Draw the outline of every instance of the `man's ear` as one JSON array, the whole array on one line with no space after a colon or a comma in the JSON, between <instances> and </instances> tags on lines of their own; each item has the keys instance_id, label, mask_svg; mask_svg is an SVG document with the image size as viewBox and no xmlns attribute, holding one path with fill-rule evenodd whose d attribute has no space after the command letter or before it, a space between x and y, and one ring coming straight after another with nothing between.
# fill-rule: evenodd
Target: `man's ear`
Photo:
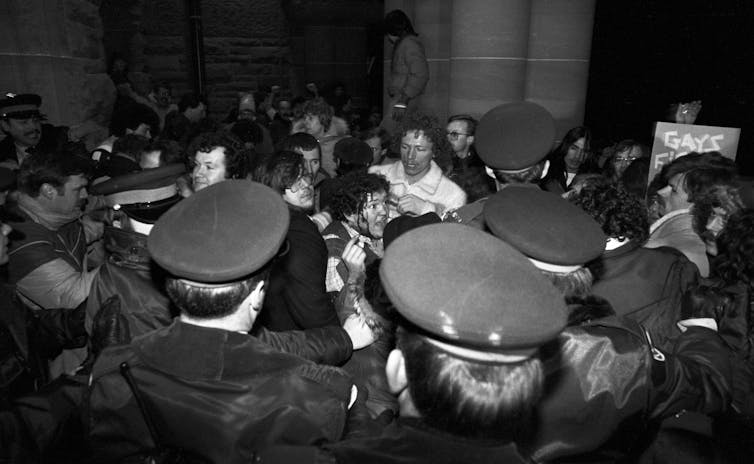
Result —
<instances>
[{"instance_id":1,"label":"man's ear","mask_svg":"<svg viewBox=\"0 0 754 464\"><path fill-rule=\"evenodd\" d=\"M475 136L471 135L472 136L467 136L467 141L469 146L473 145L475 140Z\"/></svg>"},{"instance_id":2,"label":"man's ear","mask_svg":"<svg viewBox=\"0 0 754 464\"><path fill-rule=\"evenodd\" d=\"M247 297L244 302L245 304L249 304L249 307L253 310L258 313L262 308L265 296L265 281L263 280L258 282L255 288Z\"/></svg>"},{"instance_id":3,"label":"man's ear","mask_svg":"<svg viewBox=\"0 0 754 464\"><path fill-rule=\"evenodd\" d=\"M389 355L385 368L388 385L392 393L397 395L407 388L408 384L405 367L405 359L401 350L397 349L393 349Z\"/></svg>"},{"instance_id":4,"label":"man's ear","mask_svg":"<svg viewBox=\"0 0 754 464\"><path fill-rule=\"evenodd\" d=\"M0 119L0 129L1 127L3 131L8 132L10 131L10 127L9 123L5 120L4 119Z\"/></svg>"},{"instance_id":5,"label":"man's ear","mask_svg":"<svg viewBox=\"0 0 754 464\"><path fill-rule=\"evenodd\" d=\"M43 183L40 188L39 192L41 196L48 200L53 199L57 195L58 191L54 186L48 183Z\"/></svg>"},{"instance_id":6,"label":"man's ear","mask_svg":"<svg viewBox=\"0 0 754 464\"><path fill-rule=\"evenodd\" d=\"M545 160L545 162L543 166L542 173L540 177L540 179L544 179L549 171L550 166L550 162L549 160Z\"/></svg>"}]
</instances>

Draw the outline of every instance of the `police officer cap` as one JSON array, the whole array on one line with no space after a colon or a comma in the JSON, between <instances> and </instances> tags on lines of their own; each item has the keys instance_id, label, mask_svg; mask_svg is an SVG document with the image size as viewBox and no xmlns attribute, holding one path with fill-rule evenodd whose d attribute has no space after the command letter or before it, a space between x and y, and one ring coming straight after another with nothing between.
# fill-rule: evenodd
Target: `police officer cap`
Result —
<instances>
[{"instance_id":1,"label":"police officer cap","mask_svg":"<svg viewBox=\"0 0 754 464\"><path fill-rule=\"evenodd\" d=\"M111 207L119 208L132 218L145 223L153 223L166 211L181 199L176 186L176 179L185 172L185 166L181 164L174 164L114 177L94 185L88 190L92 195L104 195L106 204Z\"/></svg>"},{"instance_id":2,"label":"police officer cap","mask_svg":"<svg viewBox=\"0 0 754 464\"><path fill-rule=\"evenodd\" d=\"M16 175L15 171L4 167L0 167L0 192L4 192L9 190L15 187L16 181Z\"/></svg>"},{"instance_id":3,"label":"police officer cap","mask_svg":"<svg viewBox=\"0 0 754 464\"><path fill-rule=\"evenodd\" d=\"M555 272L569 272L600 256L604 250L606 238L599 225L585 212L558 195L538 189L510 186L498 192L486 201L484 207L484 217L486 224L493 234L508 243L533 260L538 267Z\"/></svg>"},{"instance_id":4,"label":"police officer cap","mask_svg":"<svg viewBox=\"0 0 754 464\"><path fill-rule=\"evenodd\" d=\"M36 116L41 117L39 110L41 103L41 96L34 94L20 94L6 93L0 100L0 118L8 118L23 119Z\"/></svg>"},{"instance_id":5,"label":"police officer cap","mask_svg":"<svg viewBox=\"0 0 754 464\"><path fill-rule=\"evenodd\" d=\"M224 283L244 279L266 265L277 253L285 239L289 223L289 212L280 194L261 184L244 179L224 181L198 191L169 210L157 221L148 238L148 248L151 255L158 264L177 277L205 283Z\"/></svg>"},{"instance_id":6,"label":"police officer cap","mask_svg":"<svg viewBox=\"0 0 754 464\"><path fill-rule=\"evenodd\" d=\"M555 126L554 119L548 111L539 105L528 102L517 102L500 105L487 112L480 120L475 133L475 147L481 159L489 168L511 171L523 170L536 164L545 158L553 146L555 138Z\"/></svg>"},{"instance_id":7,"label":"police officer cap","mask_svg":"<svg viewBox=\"0 0 754 464\"><path fill-rule=\"evenodd\" d=\"M401 215L391 220L385 225L383 233L383 245L385 249L397 238L401 235L416 228L427 225L442 222L439 216L434 211L420 216Z\"/></svg>"},{"instance_id":8,"label":"police officer cap","mask_svg":"<svg viewBox=\"0 0 754 464\"><path fill-rule=\"evenodd\" d=\"M427 333L428 339L450 352L470 359L506 362L518 362L531 356L539 346L556 337L565 325L566 309L562 295L524 256L507 244L487 233L459 224L442 223L424 226L401 235L386 250L380 266L380 278L387 294L398 311L410 322Z\"/></svg>"},{"instance_id":9,"label":"police officer cap","mask_svg":"<svg viewBox=\"0 0 754 464\"><path fill-rule=\"evenodd\" d=\"M333 153L334 159L339 159L349 164L353 164L367 166L373 161L373 153L371 147L363 141L353 137L347 137L340 140L335 144Z\"/></svg>"}]
</instances>

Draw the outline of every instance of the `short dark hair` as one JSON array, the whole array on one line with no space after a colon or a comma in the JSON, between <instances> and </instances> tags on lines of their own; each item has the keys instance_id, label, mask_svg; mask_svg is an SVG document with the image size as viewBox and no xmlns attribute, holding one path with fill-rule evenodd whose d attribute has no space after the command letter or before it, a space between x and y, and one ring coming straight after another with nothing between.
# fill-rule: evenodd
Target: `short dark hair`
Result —
<instances>
[{"instance_id":1,"label":"short dark hair","mask_svg":"<svg viewBox=\"0 0 754 464\"><path fill-rule=\"evenodd\" d=\"M334 115L334 111L331 105L329 105L322 97L318 97L306 102L303 107L303 113L313 115L317 117L324 130L325 131L329 130Z\"/></svg>"},{"instance_id":2,"label":"short dark hair","mask_svg":"<svg viewBox=\"0 0 754 464\"><path fill-rule=\"evenodd\" d=\"M544 375L541 361L538 355L517 363L499 364L475 362L451 355L428 341L424 336L400 326L397 332L397 347L403 352L409 389L412 399L424 422L440 430L459 436L477 439L500 439L506 441L514 440L529 430L532 423L536 406L543 392Z\"/></svg>"},{"instance_id":3,"label":"short dark hair","mask_svg":"<svg viewBox=\"0 0 754 464\"><path fill-rule=\"evenodd\" d=\"M316 149L320 149L321 153L321 148L318 141L313 135L303 132L298 132L285 137L280 143L280 150L287 151L296 151L300 150L304 151L308 151Z\"/></svg>"},{"instance_id":4,"label":"short dark hair","mask_svg":"<svg viewBox=\"0 0 754 464\"><path fill-rule=\"evenodd\" d=\"M198 107L202 103L204 103L204 99L198 95L194 93L188 93L183 95L179 101L178 106L179 112L183 113L186 109L190 108L194 108Z\"/></svg>"},{"instance_id":5,"label":"short dark hair","mask_svg":"<svg viewBox=\"0 0 754 464\"><path fill-rule=\"evenodd\" d=\"M387 13L383 21L384 34L393 35L393 36L402 37L406 35L417 35L408 16L401 10L396 9Z\"/></svg>"},{"instance_id":6,"label":"short dark hair","mask_svg":"<svg viewBox=\"0 0 754 464\"><path fill-rule=\"evenodd\" d=\"M338 178L338 187L332 194L328 205L334 219L342 221L346 219L346 216L353 214L359 214L368 200L369 195L381 191L389 194L390 185L386 178L377 174L373 174L362 171L354 171Z\"/></svg>"},{"instance_id":7,"label":"short dark hair","mask_svg":"<svg viewBox=\"0 0 754 464\"><path fill-rule=\"evenodd\" d=\"M159 159L159 165L163 166L176 163L182 163L185 159L185 155L179 143L173 140L165 139L152 139L152 141L142 149L141 154L157 151L160 152Z\"/></svg>"},{"instance_id":8,"label":"short dark hair","mask_svg":"<svg viewBox=\"0 0 754 464\"><path fill-rule=\"evenodd\" d=\"M380 144L382 149L388 149L391 141L391 136L389 132L383 128L378 126L379 127L373 127L360 133L359 138L363 141L367 141L373 138L380 138Z\"/></svg>"},{"instance_id":9,"label":"short dark hair","mask_svg":"<svg viewBox=\"0 0 754 464\"><path fill-rule=\"evenodd\" d=\"M79 158L65 150L51 154L36 153L28 157L22 162L17 177L17 187L19 191L32 197L38 197L42 185L46 183L60 190L67 181L69 176L82 175L88 175L91 167L87 165Z\"/></svg>"},{"instance_id":10,"label":"short dark hair","mask_svg":"<svg viewBox=\"0 0 754 464\"><path fill-rule=\"evenodd\" d=\"M191 143L187 151L189 160L192 163L198 152L209 152L216 148L220 147L224 148L225 157L226 179L242 179L247 177L248 173L248 157L247 153L243 148L239 139L231 133L224 131L204 133L197 136Z\"/></svg>"},{"instance_id":11,"label":"short dark hair","mask_svg":"<svg viewBox=\"0 0 754 464\"><path fill-rule=\"evenodd\" d=\"M112 149L112 154L121 153L126 155L131 159L138 162L140 155L150 142L148 138L137 134L128 134L118 138L113 144Z\"/></svg>"},{"instance_id":12,"label":"short dark hair","mask_svg":"<svg viewBox=\"0 0 754 464\"><path fill-rule=\"evenodd\" d=\"M471 116L467 114L456 114L458 115L453 115L449 117L447 123L450 124L451 122L462 121L466 123L468 135L472 136L475 135L475 132L477 124L477 120Z\"/></svg>"},{"instance_id":13,"label":"short dark hair","mask_svg":"<svg viewBox=\"0 0 754 464\"><path fill-rule=\"evenodd\" d=\"M249 119L242 119L235 122L232 126L230 130L242 143L252 143L253 145L257 145L263 141L263 133L261 128L256 122Z\"/></svg>"},{"instance_id":14,"label":"short dark hair","mask_svg":"<svg viewBox=\"0 0 754 464\"><path fill-rule=\"evenodd\" d=\"M732 184L736 173L724 169L716 168L699 168L687 171L684 180L684 188L688 195L688 202L695 203L705 196L714 186L724 184Z\"/></svg>"},{"instance_id":15,"label":"short dark hair","mask_svg":"<svg viewBox=\"0 0 754 464\"><path fill-rule=\"evenodd\" d=\"M267 280L269 267L265 267L263 270L246 279L219 286L203 286L181 279L173 277L166 278L166 291L172 301L182 312L199 319L211 319L223 317L233 313L248 295L254 290L258 283Z\"/></svg>"},{"instance_id":16,"label":"short dark hair","mask_svg":"<svg viewBox=\"0 0 754 464\"><path fill-rule=\"evenodd\" d=\"M578 193L569 196L568 199L586 212L600 224L604 233L609 237L624 237L640 244L645 243L649 235L649 222L646 208L641 200L627 192L622 186L613 184L594 184L583 187Z\"/></svg>"},{"instance_id":17,"label":"short dark hair","mask_svg":"<svg viewBox=\"0 0 754 464\"><path fill-rule=\"evenodd\" d=\"M540 179L544 170L544 165L547 160L542 160L534 165L522 170L514 172L495 169L493 171L496 179L503 184L512 184L537 183Z\"/></svg>"},{"instance_id":18,"label":"short dark hair","mask_svg":"<svg viewBox=\"0 0 754 464\"><path fill-rule=\"evenodd\" d=\"M652 159L648 157L637 159L630 163L618 180L621 185L630 193L641 199L645 199L647 194L647 181L651 160Z\"/></svg>"},{"instance_id":19,"label":"short dark hair","mask_svg":"<svg viewBox=\"0 0 754 464\"><path fill-rule=\"evenodd\" d=\"M697 170L706 170L690 176L685 177L683 186L689 196L689 202L694 203L692 197L703 194L705 184L710 185L714 183L728 182L734 178L737 173L737 167L734 161L724 157L718 152L708 152L704 153L693 152L675 159L664 167L651 181L648 190L649 195L655 194L659 190L668 185L670 179L676 175L687 173Z\"/></svg>"},{"instance_id":20,"label":"short dark hair","mask_svg":"<svg viewBox=\"0 0 754 464\"><path fill-rule=\"evenodd\" d=\"M262 161L253 174L254 180L268 186L282 195L286 189L291 187L301 175L304 171L304 161L303 157L300 153L289 151L281 151Z\"/></svg>"},{"instance_id":21,"label":"short dark hair","mask_svg":"<svg viewBox=\"0 0 754 464\"><path fill-rule=\"evenodd\" d=\"M150 125L150 129L153 136L158 134L160 126L159 117L153 109L145 105L139 103L133 102L120 107L113 113L110 128L111 133L119 137L125 135L127 129L134 131L142 124Z\"/></svg>"}]
</instances>

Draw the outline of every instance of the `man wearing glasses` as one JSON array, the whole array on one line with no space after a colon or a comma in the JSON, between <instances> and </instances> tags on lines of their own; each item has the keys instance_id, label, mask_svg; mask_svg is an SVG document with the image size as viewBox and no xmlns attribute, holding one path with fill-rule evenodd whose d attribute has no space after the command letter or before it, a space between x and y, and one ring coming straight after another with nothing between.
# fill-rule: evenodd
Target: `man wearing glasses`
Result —
<instances>
[{"instance_id":1,"label":"man wearing glasses","mask_svg":"<svg viewBox=\"0 0 754 464\"><path fill-rule=\"evenodd\" d=\"M483 168L484 164L478 156L474 148L475 134L477 120L469 115L461 114L450 116L446 129L447 136L453 152L453 171L464 171L470 167L479 167Z\"/></svg>"}]
</instances>

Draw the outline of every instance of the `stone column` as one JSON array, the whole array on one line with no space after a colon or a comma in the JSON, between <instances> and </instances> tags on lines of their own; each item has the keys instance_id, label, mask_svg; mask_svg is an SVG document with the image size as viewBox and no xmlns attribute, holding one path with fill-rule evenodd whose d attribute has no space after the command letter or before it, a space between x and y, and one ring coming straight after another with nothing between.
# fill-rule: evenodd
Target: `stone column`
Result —
<instances>
[{"instance_id":1,"label":"stone column","mask_svg":"<svg viewBox=\"0 0 754 464\"><path fill-rule=\"evenodd\" d=\"M385 0L385 12L400 8L410 17L425 47L430 64L430 80L420 108L434 113L442 120L450 114L465 113L480 116L496 105L506 102L527 100L537 102L550 110L558 122L559 135L583 121L591 44L592 27L595 1L589 0ZM392 48L386 40L385 55L385 83L388 75Z\"/></svg>"},{"instance_id":2,"label":"stone column","mask_svg":"<svg viewBox=\"0 0 754 464\"><path fill-rule=\"evenodd\" d=\"M115 88L106 72L104 51L102 43L102 26L97 2L85 0L5 0L0 3L0 86L1 92L34 93L41 95L43 100L41 109L48 117L50 123L57 125L75 126L85 123L92 130L108 125L115 97Z\"/></svg>"},{"instance_id":3,"label":"stone column","mask_svg":"<svg viewBox=\"0 0 754 464\"><path fill-rule=\"evenodd\" d=\"M589 71L589 65L595 4L595 0L532 0L525 99L539 104L547 108L557 120L558 136L563 136L570 128L583 124Z\"/></svg>"},{"instance_id":4,"label":"stone column","mask_svg":"<svg viewBox=\"0 0 754 464\"><path fill-rule=\"evenodd\" d=\"M525 95L529 30L530 0L454 0L450 32L451 40L449 113L468 113L478 117L492 107L504 102L523 100Z\"/></svg>"},{"instance_id":5,"label":"stone column","mask_svg":"<svg viewBox=\"0 0 754 464\"><path fill-rule=\"evenodd\" d=\"M420 101L419 109L442 118L448 113L449 82L451 37L448 33L451 19L452 7L452 0L415 0L414 5L414 11L413 24L424 47L429 67L429 80Z\"/></svg>"}]
</instances>

